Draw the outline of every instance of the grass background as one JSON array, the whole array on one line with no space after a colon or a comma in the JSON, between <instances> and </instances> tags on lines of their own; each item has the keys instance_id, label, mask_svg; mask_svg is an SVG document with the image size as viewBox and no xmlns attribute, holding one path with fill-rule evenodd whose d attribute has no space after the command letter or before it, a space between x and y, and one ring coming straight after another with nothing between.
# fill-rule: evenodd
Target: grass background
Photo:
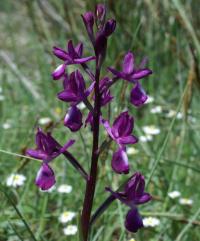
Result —
<instances>
[{"instance_id":1,"label":"grass background","mask_svg":"<svg viewBox=\"0 0 200 241\"><path fill-rule=\"evenodd\" d=\"M152 142L145 143L139 143L135 146L140 152L136 155L130 155L131 173L139 169L149 181L148 191L154 195L154 201L140 208L141 213L145 216L156 216L161 220L161 224L156 228L146 228L133 235L126 232L123 223L127 208L116 202L108 210L93 227L91 241L104 241L127 240L133 237L138 241L147 240L153 241L158 240L195 241L200 240L199 201L199 174L200 170L199 157L200 128L199 117L199 79L198 70L200 55L198 1L194 0L181 1L177 0L162 1L154 0L133 1L111 0L106 2L109 9L109 17L115 17L117 21L117 28L115 34L109 39L108 52L102 75L106 73L106 67L112 65L119 66L123 54L130 49L137 55L138 62L144 55L149 57L149 66L155 72L150 78L142 80L142 84L148 93L155 98L155 102L138 109L133 108L129 103L129 91L131 87L120 81L111 91L116 97L111 105L111 109L118 111L111 114L112 120L122 109L127 108L134 115L136 124L135 134L140 137L144 125L154 124L161 129L160 135L156 136ZM0 196L0 241L9 240L18 235L18 240L32 240L29 228L31 229L37 240L59 241L66 240L78 240L78 236L67 237L63 235L62 226L58 221L58 217L62 211L67 210L80 212L84 193L84 183L79 176L63 157L59 157L52 164L57 176L57 185L65 183L73 185L73 192L68 195L62 195L56 192L48 193L41 193L34 184L34 179L39 166L39 162L16 156L15 153L24 155L26 147L33 147L35 128L40 117L50 117L52 121L51 125L45 126L45 130L53 130L53 135L57 137L60 142L65 143L68 138L74 138L78 141L70 150L87 170L89 163L90 157L91 134L88 128L82 129L80 133L73 134L67 129L63 127L61 120L66 111L67 106L56 99L56 94L62 89L61 84L53 82L50 75L59 61L51 53L53 44L64 47L67 40L72 39L76 42L83 41L85 45L85 56L90 55L91 47L86 35L80 14L95 7L95 1L39 0L23 0L19 1L1 0L0 8L0 82L5 100L0 102L0 147L1 151L0 160L1 191ZM102 154L99 164L100 168L94 208L98 206L107 196L104 190L105 185L117 188L125 177L113 173L110 166L112 152ZM15 189L6 187L5 182L8 175L16 172L24 174L27 178L25 186ZM167 198L167 193L174 189L179 190L183 196L194 200L192 207L182 206L176 201L172 201ZM179 110L185 115L183 120L165 118L165 112L171 109ZM160 104L163 108L163 113L155 115L150 114L150 108ZM1 127L6 122L11 123L12 128L6 130ZM188 111L196 120L195 124L188 120ZM29 226L22 223L22 214ZM197 221L191 225L191 219Z\"/></svg>"}]
</instances>

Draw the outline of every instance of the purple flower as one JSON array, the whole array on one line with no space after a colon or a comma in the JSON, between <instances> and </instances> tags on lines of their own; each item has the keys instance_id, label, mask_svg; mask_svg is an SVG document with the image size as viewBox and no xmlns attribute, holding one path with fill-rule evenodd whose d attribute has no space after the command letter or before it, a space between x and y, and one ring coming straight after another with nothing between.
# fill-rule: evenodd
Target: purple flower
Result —
<instances>
[{"instance_id":1,"label":"purple flower","mask_svg":"<svg viewBox=\"0 0 200 241\"><path fill-rule=\"evenodd\" d=\"M83 16L82 14L82 18L84 22L88 35L90 39L94 46L95 40L93 28L94 24L94 14L91 12L86 12Z\"/></svg>"},{"instance_id":2,"label":"purple flower","mask_svg":"<svg viewBox=\"0 0 200 241\"><path fill-rule=\"evenodd\" d=\"M28 149L26 153L28 155L32 157L43 161L41 168L40 168L36 178L36 185L40 187L42 190L46 190L53 186L55 182L54 172L48 164L48 163L67 150L70 146L74 144L75 140L70 140L62 147L60 147L56 141L51 135L50 133L45 134L42 130L42 129L38 128L36 135L35 144L36 142L36 149Z\"/></svg>"},{"instance_id":3,"label":"purple flower","mask_svg":"<svg viewBox=\"0 0 200 241\"><path fill-rule=\"evenodd\" d=\"M40 190L47 190L51 188L56 182L54 173L52 169L47 163L43 163L40 168L38 172L35 180L35 184L39 187L42 189Z\"/></svg>"},{"instance_id":4,"label":"purple flower","mask_svg":"<svg viewBox=\"0 0 200 241\"><path fill-rule=\"evenodd\" d=\"M83 50L83 45L84 44L80 43L75 47L73 45L72 40L68 41L68 47L67 51L58 47L53 46L53 52L55 56L64 61L64 63L60 65L56 68L52 74L53 79L57 80L61 78L64 75L66 66L68 65L77 64L82 64L89 61L94 60L95 58L94 56L86 57L82 58Z\"/></svg>"},{"instance_id":5,"label":"purple flower","mask_svg":"<svg viewBox=\"0 0 200 241\"><path fill-rule=\"evenodd\" d=\"M114 141L120 146L122 146L128 144L134 144L139 140L135 136L131 134L133 130L134 125L134 121L133 117L129 116L128 111L124 111L126 112L122 112L115 120L112 127L110 127L109 122L105 120L102 120L102 122L107 132Z\"/></svg>"},{"instance_id":6,"label":"purple flower","mask_svg":"<svg viewBox=\"0 0 200 241\"><path fill-rule=\"evenodd\" d=\"M62 92L58 93L58 98L63 101L68 102L69 102L73 105L76 105L85 99L91 92L94 86L94 83L92 83L88 89L86 89L85 82L83 77L81 73L77 70L71 73L69 79L66 75L64 82L64 89Z\"/></svg>"},{"instance_id":7,"label":"purple flower","mask_svg":"<svg viewBox=\"0 0 200 241\"><path fill-rule=\"evenodd\" d=\"M113 19L109 19L102 28L98 31L96 35L95 44L94 49L95 47L95 53L97 57L98 61L98 65L100 66L103 62L105 57L107 46L107 38L114 32L116 25L116 21Z\"/></svg>"},{"instance_id":8,"label":"purple flower","mask_svg":"<svg viewBox=\"0 0 200 241\"><path fill-rule=\"evenodd\" d=\"M83 123L82 122L82 114L80 110L75 106L71 106L69 110L64 119L64 125L68 127L72 132L74 132L78 131L81 127Z\"/></svg>"},{"instance_id":9,"label":"purple flower","mask_svg":"<svg viewBox=\"0 0 200 241\"><path fill-rule=\"evenodd\" d=\"M129 180L127 184L126 184L123 192L115 192L110 189L111 188L106 188L107 191L111 192L112 195L123 203L131 208L128 212L126 216L125 225L126 229L131 232L137 232L138 230L139 229L143 227L143 224L142 219L137 209L137 205L143 204L150 201L152 196L148 193L144 192L145 186L145 180L141 173L137 172L129 179Z\"/></svg>"},{"instance_id":10,"label":"purple flower","mask_svg":"<svg viewBox=\"0 0 200 241\"><path fill-rule=\"evenodd\" d=\"M100 28L104 25L106 16L106 9L105 5L100 3L101 4L97 4L95 8L95 18L97 27Z\"/></svg>"},{"instance_id":11,"label":"purple flower","mask_svg":"<svg viewBox=\"0 0 200 241\"><path fill-rule=\"evenodd\" d=\"M135 68L134 57L134 55L130 52L129 52L125 55L122 67L122 71L115 70L114 68L110 67L108 67L108 70L113 73L116 77L123 79L124 79L130 82L135 83L135 81L143 78L153 73L152 72L150 69L146 68L143 67L145 61L142 61L139 68Z\"/></svg>"},{"instance_id":12,"label":"purple flower","mask_svg":"<svg viewBox=\"0 0 200 241\"><path fill-rule=\"evenodd\" d=\"M108 90L107 86L110 81L111 80L107 77L103 77L105 78L101 79L100 84L101 100L101 106L105 106L107 104L114 98L111 94L109 88Z\"/></svg>"},{"instance_id":13,"label":"purple flower","mask_svg":"<svg viewBox=\"0 0 200 241\"><path fill-rule=\"evenodd\" d=\"M126 152L124 148L120 148L113 154L112 163L113 164L111 164L114 171L119 174L123 174L121 173L128 174L129 172L129 167L128 158Z\"/></svg>"},{"instance_id":14,"label":"purple flower","mask_svg":"<svg viewBox=\"0 0 200 241\"><path fill-rule=\"evenodd\" d=\"M132 104L138 107L142 105L147 99L148 98L146 94L139 83L138 80L143 78L153 73L152 72L150 69L144 67L147 61L145 58L143 60L139 66L139 68L136 68L135 65L134 55L130 52L129 52L125 55L122 67L122 71L119 71L111 67L108 67L108 70L114 74L117 78L120 78L136 84L134 88L132 89L130 98Z\"/></svg>"}]
</instances>

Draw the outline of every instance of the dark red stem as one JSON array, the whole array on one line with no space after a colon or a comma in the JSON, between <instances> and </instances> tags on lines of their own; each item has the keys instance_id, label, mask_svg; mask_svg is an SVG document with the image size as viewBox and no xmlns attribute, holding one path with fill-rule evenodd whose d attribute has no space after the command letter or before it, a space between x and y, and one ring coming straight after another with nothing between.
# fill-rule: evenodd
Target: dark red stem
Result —
<instances>
[{"instance_id":1,"label":"dark red stem","mask_svg":"<svg viewBox=\"0 0 200 241\"><path fill-rule=\"evenodd\" d=\"M95 82L95 101L94 105L93 122L93 141L92 154L90 172L88 181L87 181L85 194L82 213L81 220L82 232L83 236L83 240L86 241L88 240L89 231L90 227L90 220L94 197L96 184L98 168L98 159L99 155L98 151L99 145L99 129L100 109L100 96L99 85L100 69L96 63Z\"/></svg>"}]
</instances>

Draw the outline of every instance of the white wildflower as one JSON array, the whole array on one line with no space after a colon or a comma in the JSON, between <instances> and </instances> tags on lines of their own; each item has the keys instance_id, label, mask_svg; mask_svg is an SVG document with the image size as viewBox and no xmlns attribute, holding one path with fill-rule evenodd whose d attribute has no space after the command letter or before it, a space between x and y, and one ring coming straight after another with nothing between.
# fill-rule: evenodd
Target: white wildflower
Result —
<instances>
[{"instance_id":1,"label":"white wildflower","mask_svg":"<svg viewBox=\"0 0 200 241\"><path fill-rule=\"evenodd\" d=\"M147 142L152 140L154 138L150 135L146 135L144 136L140 136L139 139L141 142Z\"/></svg>"},{"instance_id":2,"label":"white wildflower","mask_svg":"<svg viewBox=\"0 0 200 241\"><path fill-rule=\"evenodd\" d=\"M187 205L191 206L193 204L193 200L191 199L184 198L180 198L179 201L180 204L183 205Z\"/></svg>"},{"instance_id":3,"label":"white wildflower","mask_svg":"<svg viewBox=\"0 0 200 241\"><path fill-rule=\"evenodd\" d=\"M81 110L85 109L86 107L86 105L82 102L78 104L77 107Z\"/></svg>"},{"instance_id":4,"label":"white wildflower","mask_svg":"<svg viewBox=\"0 0 200 241\"><path fill-rule=\"evenodd\" d=\"M180 197L181 193L180 192L175 190L176 191L169 192L168 195L171 199L176 199L174 198Z\"/></svg>"},{"instance_id":5,"label":"white wildflower","mask_svg":"<svg viewBox=\"0 0 200 241\"><path fill-rule=\"evenodd\" d=\"M26 179L27 178L23 175L19 174L12 174L7 178L6 183L7 186L11 186L16 187L24 185L24 183Z\"/></svg>"},{"instance_id":6,"label":"white wildflower","mask_svg":"<svg viewBox=\"0 0 200 241\"><path fill-rule=\"evenodd\" d=\"M128 241L137 241L133 238L132 238Z\"/></svg>"},{"instance_id":7,"label":"white wildflower","mask_svg":"<svg viewBox=\"0 0 200 241\"><path fill-rule=\"evenodd\" d=\"M148 135L156 135L160 133L160 129L157 127L153 125L148 125L150 126L145 126L143 127L143 131Z\"/></svg>"},{"instance_id":8,"label":"white wildflower","mask_svg":"<svg viewBox=\"0 0 200 241\"><path fill-rule=\"evenodd\" d=\"M67 227L63 229L64 234L68 236L69 235L75 235L77 233L78 229L76 225L68 225Z\"/></svg>"},{"instance_id":9,"label":"white wildflower","mask_svg":"<svg viewBox=\"0 0 200 241\"><path fill-rule=\"evenodd\" d=\"M146 104L154 102L154 97L150 96L148 96L148 98L146 102L144 103Z\"/></svg>"},{"instance_id":10,"label":"white wildflower","mask_svg":"<svg viewBox=\"0 0 200 241\"><path fill-rule=\"evenodd\" d=\"M6 129L10 129L12 127L10 123L6 122L4 124L3 122L2 128L6 130Z\"/></svg>"},{"instance_id":11,"label":"white wildflower","mask_svg":"<svg viewBox=\"0 0 200 241\"><path fill-rule=\"evenodd\" d=\"M149 111L153 114L160 113L162 112L162 107L160 106L156 106L154 107Z\"/></svg>"},{"instance_id":12,"label":"white wildflower","mask_svg":"<svg viewBox=\"0 0 200 241\"><path fill-rule=\"evenodd\" d=\"M72 186L65 184L63 184L59 186L57 190L58 190L59 193L70 193L72 190Z\"/></svg>"},{"instance_id":13,"label":"white wildflower","mask_svg":"<svg viewBox=\"0 0 200 241\"><path fill-rule=\"evenodd\" d=\"M59 217L59 221L62 223L66 223L70 221L74 218L76 214L74 212L68 211L66 211L62 213Z\"/></svg>"},{"instance_id":14,"label":"white wildflower","mask_svg":"<svg viewBox=\"0 0 200 241\"><path fill-rule=\"evenodd\" d=\"M138 153L139 152L136 148L132 147L128 147L130 148L127 148L127 154L132 155L134 155Z\"/></svg>"},{"instance_id":15,"label":"white wildflower","mask_svg":"<svg viewBox=\"0 0 200 241\"><path fill-rule=\"evenodd\" d=\"M159 225L160 224L160 220L154 217L148 217L143 219L143 223L144 227L154 227Z\"/></svg>"},{"instance_id":16,"label":"white wildflower","mask_svg":"<svg viewBox=\"0 0 200 241\"><path fill-rule=\"evenodd\" d=\"M38 121L39 124L41 125L45 125L50 123L51 121L52 120L48 117L43 117L42 119L41 117Z\"/></svg>"}]
</instances>

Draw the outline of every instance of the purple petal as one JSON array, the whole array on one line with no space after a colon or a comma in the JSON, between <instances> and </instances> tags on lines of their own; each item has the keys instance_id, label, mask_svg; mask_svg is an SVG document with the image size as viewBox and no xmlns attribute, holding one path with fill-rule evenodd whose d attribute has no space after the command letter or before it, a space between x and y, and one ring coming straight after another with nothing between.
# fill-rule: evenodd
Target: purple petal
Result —
<instances>
[{"instance_id":1,"label":"purple petal","mask_svg":"<svg viewBox=\"0 0 200 241\"><path fill-rule=\"evenodd\" d=\"M116 70L117 69L111 68L113 67L108 67L108 70L114 75L119 78L124 79L125 77L124 73Z\"/></svg>"},{"instance_id":2,"label":"purple petal","mask_svg":"<svg viewBox=\"0 0 200 241\"><path fill-rule=\"evenodd\" d=\"M101 122L109 135L110 135L111 138L115 140L115 138L112 133L112 130L108 121L103 119L102 118Z\"/></svg>"},{"instance_id":3,"label":"purple petal","mask_svg":"<svg viewBox=\"0 0 200 241\"><path fill-rule=\"evenodd\" d=\"M78 131L81 127L83 123L82 122L82 114L80 110L75 106L72 106L69 110L64 119L64 125L68 127L72 132L74 132Z\"/></svg>"},{"instance_id":4,"label":"purple petal","mask_svg":"<svg viewBox=\"0 0 200 241\"><path fill-rule=\"evenodd\" d=\"M115 172L120 174L124 173L125 174L129 173L129 167L128 158L126 153L124 149L123 148L119 148L113 155L112 162L112 167Z\"/></svg>"},{"instance_id":5,"label":"purple petal","mask_svg":"<svg viewBox=\"0 0 200 241\"><path fill-rule=\"evenodd\" d=\"M71 146L75 143L75 140L71 139L60 149L60 151L58 152L63 153L64 152Z\"/></svg>"},{"instance_id":6,"label":"purple petal","mask_svg":"<svg viewBox=\"0 0 200 241\"><path fill-rule=\"evenodd\" d=\"M130 52L129 52L125 55L123 63L123 72L127 74L131 74L133 72L134 68L134 55Z\"/></svg>"},{"instance_id":7,"label":"purple petal","mask_svg":"<svg viewBox=\"0 0 200 241\"><path fill-rule=\"evenodd\" d=\"M149 202L152 198L152 196L148 193L143 193L143 195L135 201L135 204L140 205L138 204L143 204Z\"/></svg>"},{"instance_id":8,"label":"purple petal","mask_svg":"<svg viewBox=\"0 0 200 241\"><path fill-rule=\"evenodd\" d=\"M68 43L68 52L71 58L73 59L77 57L77 53L76 53L73 45L72 40L69 40Z\"/></svg>"},{"instance_id":9,"label":"purple petal","mask_svg":"<svg viewBox=\"0 0 200 241\"><path fill-rule=\"evenodd\" d=\"M92 60L96 59L95 56L88 56L90 57L78 58L74 59L74 63L77 64L81 64Z\"/></svg>"},{"instance_id":10,"label":"purple petal","mask_svg":"<svg viewBox=\"0 0 200 241\"><path fill-rule=\"evenodd\" d=\"M94 37L93 29L94 21L94 14L91 12L86 12L83 16L82 14L82 18L84 22L88 35L92 43L94 44L94 40L95 42Z\"/></svg>"},{"instance_id":11,"label":"purple petal","mask_svg":"<svg viewBox=\"0 0 200 241\"><path fill-rule=\"evenodd\" d=\"M148 97L147 96L145 92L139 83L136 83L136 84L132 90L131 89L130 99L131 103L137 107L139 107L145 103Z\"/></svg>"},{"instance_id":12,"label":"purple petal","mask_svg":"<svg viewBox=\"0 0 200 241\"><path fill-rule=\"evenodd\" d=\"M79 97L77 96L73 93L69 91L65 90L57 94L58 98L63 101L68 102L75 102L79 100Z\"/></svg>"},{"instance_id":13,"label":"purple petal","mask_svg":"<svg viewBox=\"0 0 200 241\"><path fill-rule=\"evenodd\" d=\"M41 160L47 160L48 158L48 156L44 151L40 150L28 149L26 152L26 154L32 157L33 158Z\"/></svg>"},{"instance_id":14,"label":"purple petal","mask_svg":"<svg viewBox=\"0 0 200 241\"><path fill-rule=\"evenodd\" d=\"M109 20L105 23L105 25L103 30L103 34L107 37L108 37L115 31L116 25L116 20L112 19L111 19Z\"/></svg>"},{"instance_id":15,"label":"purple petal","mask_svg":"<svg viewBox=\"0 0 200 241\"><path fill-rule=\"evenodd\" d=\"M75 48L75 52L76 52L78 57L81 57L83 53L83 43L79 43Z\"/></svg>"},{"instance_id":16,"label":"purple petal","mask_svg":"<svg viewBox=\"0 0 200 241\"><path fill-rule=\"evenodd\" d=\"M132 135L128 136L125 136L117 139L117 142L122 145L130 144L134 144L138 142L138 138Z\"/></svg>"},{"instance_id":17,"label":"purple petal","mask_svg":"<svg viewBox=\"0 0 200 241\"><path fill-rule=\"evenodd\" d=\"M143 222L141 217L137 209L138 208L134 208L132 209L128 212L126 216L125 225L126 229L130 232L133 232L134 233L138 231L138 229L142 228L143 226Z\"/></svg>"},{"instance_id":18,"label":"purple petal","mask_svg":"<svg viewBox=\"0 0 200 241\"><path fill-rule=\"evenodd\" d=\"M58 80L59 79L63 76L65 72L66 64L62 64L60 65L53 71L52 76L54 80Z\"/></svg>"},{"instance_id":19,"label":"purple petal","mask_svg":"<svg viewBox=\"0 0 200 241\"><path fill-rule=\"evenodd\" d=\"M54 55L60 59L64 60L65 61L69 59L68 53L64 50L60 48L56 47L53 47L53 51Z\"/></svg>"},{"instance_id":20,"label":"purple petal","mask_svg":"<svg viewBox=\"0 0 200 241\"><path fill-rule=\"evenodd\" d=\"M44 163L43 163L37 174L36 181L35 179L35 184L43 190L47 190L51 188L56 182L53 170L51 168L48 164Z\"/></svg>"},{"instance_id":21,"label":"purple petal","mask_svg":"<svg viewBox=\"0 0 200 241\"><path fill-rule=\"evenodd\" d=\"M88 97L93 90L95 85L95 81L93 82L92 83L85 92L85 96Z\"/></svg>"},{"instance_id":22,"label":"purple petal","mask_svg":"<svg viewBox=\"0 0 200 241\"><path fill-rule=\"evenodd\" d=\"M110 192L112 195L113 196L117 199L121 201L122 203L126 204L126 197L124 193L116 192L112 191L109 187L106 187L105 190Z\"/></svg>"},{"instance_id":23,"label":"purple petal","mask_svg":"<svg viewBox=\"0 0 200 241\"><path fill-rule=\"evenodd\" d=\"M131 77L133 80L137 80L145 77L153 73L152 72L150 69L142 69L140 70L139 70L133 74L132 73Z\"/></svg>"}]
</instances>

